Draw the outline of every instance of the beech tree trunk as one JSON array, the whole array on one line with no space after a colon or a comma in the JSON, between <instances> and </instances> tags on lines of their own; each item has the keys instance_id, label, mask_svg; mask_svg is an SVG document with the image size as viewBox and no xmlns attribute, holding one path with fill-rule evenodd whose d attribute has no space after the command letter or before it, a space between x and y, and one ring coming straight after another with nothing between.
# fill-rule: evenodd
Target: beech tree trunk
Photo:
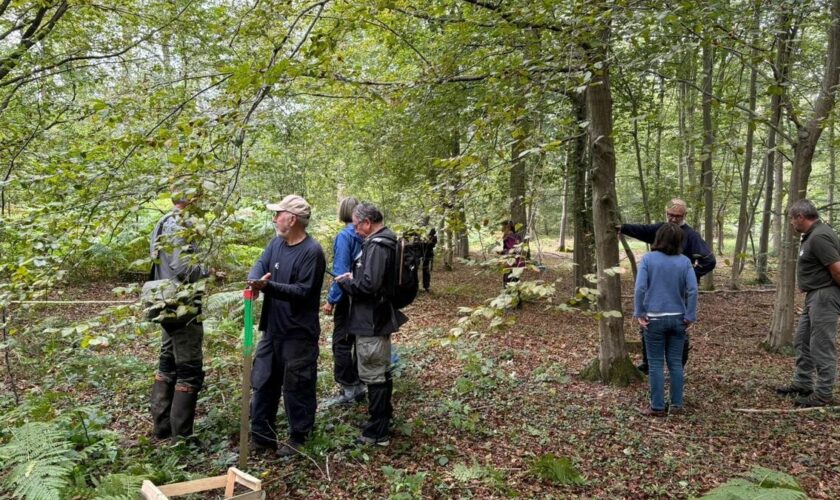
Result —
<instances>
[{"instance_id":1,"label":"beech tree trunk","mask_svg":"<svg viewBox=\"0 0 840 500\"><path fill-rule=\"evenodd\" d=\"M573 256L575 288L592 286L584 276L595 273L594 244L594 237L591 204L591 182L589 182L589 160L586 153L588 140L586 134L580 133L570 145L569 156L569 166L573 180L572 193L572 208L574 231L574 241ZM575 117L576 123L584 123L586 119L586 95L575 93L569 96Z\"/></svg>"},{"instance_id":2,"label":"beech tree trunk","mask_svg":"<svg viewBox=\"0 0 840 500\"><path fill-rule=\"evenodd\" d=\"M714 239L714 223L713 188L714 174L712 166L713 151L715 139L711 113L713 66L714 66L714 48L707 44L703 48L703 69L704 73L702 110L704 134L702 162L702 179L704 214L704 238L712 250ZM714 290L713 276L714 271L707 273L701 280L703 290Z\"/></svg>"},{"instance_id":3,"label":"beech tree trunk","mask_svg":"<svg viewBox=\"0 0 840 500\"><path fill-rule=\"evenodd\" d=\"M465 203L460 196L453 215L455 231L454 236L454 252L456 256L464 259L469 258L469 242L467 226ZM460 132L456 130L453 134L451 146L451 156L456 157L460 156Z\"/></svg>"},{"instance_id":4,"label":"beech tree trunk","mask_svg":"<svg viewBox=\"0 0 840 500\"><path fill-rule=\"evenodd\" d=\"M740 277L743 266L744 257L746 250L746 242L750 227L750 218L748 210L750 179L753 153L754 127L752 120L756 107L756 96L757 66L751 64L748 105L750 114L750 119L747 125L747 133L745 149L744 165L741 177L741 183L738 225L731 269L730 288L736 291L740 286ZM754 8L753 25L756 29L759 25L759 4L755 3ZM759 54L755 37L754 39L753 60L758 60Z\"/></svg>"},{"instance_id":5,"label":"beech tree trunk","mask_svg":"<svg viewBox=\"0 0 840 500\"><path fill-rule=\"evenodd\" d=\"M835 201L834 191L834 187L836 180L836 156L835 133L835 123L832 121L829 127L829 175L828 198L828 217L829 225L834 226L835 214L834 199Z\"/></svg>"},{"instance_id":6,"label":"beech tree trunk","mask_svg":"<svg viewBox=\"0 0 840 500\"><path fill-rule=\"evenodd\" d=\"M773 215L771 227L772 249L769 255L778 255L781 253L783 228L784 222L784 192L782 188L784 185L784 156L778 153L774 155L774 166L775 184L777 188L774 194L773 209Z\"/></svg>"},{"instance_id":7,"label":"beech tree trunk","mask_svg":"<svg viewBox=\"0 0 840 500\"><path fill-rule=\"evenodd\" d=\"M831 21L828 33L828 41L825 67L820 91L815 103L813 113L807 123L801 123L789 111L788 115L797 128L796 144L794 146L794 165L791 173L788 205L806 197L815 149L827 120L834 106L836 87L840 81L840 0L831 0ZM780 269L773 317L771 327L765 342L767 348L774 351L788 347L792 344L794 318L793 305L799 235L786 223L784 243L780 257Z\"/></svg>"},{"instance_id":8,"label":"beech tree trunk","mask_svg":"<svg viewBox=\"0 0 840 500\"><path fill-rule=\"evenodd\" d=\"M523 234L527 234L527 215L525 202L527 181L526 157L521 155L527 150L527 144L531 131L531 125L529 120L523 118L518 121L513 133L513 142L511 146L511 167L509 183L510 207L511 219L514 223L517 231ZM520 113L525 113L525 109L520 109Z\"/></svg>"},{"instance_id":9,"label":"beech tree trunk","mask_svg":"<svg viewBox=\"0 0 840 500\"><path fill-rule=\"evenodd\" d=\"M601 315L599 322L600 344L597 372L601 381L608 383L627 384L640 379L640 375L628 357L624 338L620 275L612 271L618 264L619 260L617 232L614 227L619 220L615 184L616 161L612 132L612 100L610 91L609 68L607 56L608 27L596 46L589 51L591 68L594 74L592 84L588 87L586 100L590 118L589 131L589 143L592 162L593 214L598 281L598 309ZM594 362L588 374L594 375Z\"/></svg>"},{"instance_id":10,"label":"beech tree trunk","mask_svg":"<svg viewBox=\"0 0 840 500\"><path fill-rule=\"evenodd\" d=\"M558 240L558 250L562 252L566 252L566 236L568 221L569 197L569 188L570 184L569 179L569 157L567 153L566 158L566 164L563 177L562 198L562 209L560 225L560 232Z\"/></svg>"}]
</instances>

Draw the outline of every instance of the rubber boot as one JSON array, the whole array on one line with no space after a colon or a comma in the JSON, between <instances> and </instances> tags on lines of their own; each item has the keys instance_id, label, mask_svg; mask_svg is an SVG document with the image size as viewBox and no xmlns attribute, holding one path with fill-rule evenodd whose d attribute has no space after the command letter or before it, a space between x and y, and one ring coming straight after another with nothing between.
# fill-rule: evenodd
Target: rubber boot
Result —
<instances>
[{"instance_id":1,"label":"rubber boot","mask_svg":"<svg viewBox=\"0 0 840 500\"><path fill-rule=\"evenodd\" d=\"M174 383L156 376L152 389L150 400L150 409L153 420L154 431L154 436L159 439L165 439L171 437L170 411L172 404L174 389Z\"/></svg>"},{"instance_id":2,"label":"rubber boot","mask_svg":"<svg viewBox=\"0 0 840 500\"><path fill-rule=\"evenodd\" d=\"M193 432L193 425L198 393L192 388L185 386L176 386L172 403L171 416L170 420L171 422L172 438L185 437L191 436Z\"/></svg>"}]
</instances>

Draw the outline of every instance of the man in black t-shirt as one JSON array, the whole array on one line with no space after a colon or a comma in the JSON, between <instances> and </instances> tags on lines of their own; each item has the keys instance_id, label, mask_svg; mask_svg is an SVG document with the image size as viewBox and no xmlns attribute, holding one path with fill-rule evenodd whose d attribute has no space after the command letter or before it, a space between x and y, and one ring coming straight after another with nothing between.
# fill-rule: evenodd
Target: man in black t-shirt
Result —
<instances>
[{"instance_id":1,"label":"man in black t-shirt","mask_svg":"<svg viewBox=\"0 0 840 500\"><path fill-rule=\"evenodd\" d=\"M794 377L790 385L777 388L778 395L797 396L796 405L802 407L832 406L837 363L836 342L837 324L840 313L840 240L832 228L819 220L815 206L809 200L800 200L793 203L788 211L790 222L794 229L803 235L798 258L797 280L799 287L806 295L804 308L799 318L794 340L796 356Z\"/></svg>"},{"instance_id":2,"label":"man in black t-shirt","mask_svg":"<svg viewBox=\"0 0 840 500\"><path fill-rule=\"evenodd\" d=\"M276 450L279 456L288 457L296 454L313 429L316 410L317 361L319 354L318 340L320 335L319 310L321 292L326 266L325 256L319 243L306 233L311 213L310 205L301 196L289 195L277 204L266 204L267 208L275 212L274 221L277 236L270 243L250 272L248 278L251 289L266 294L258 329L264 333L256 349L251 381L253 392L251 411L251 436L255 450L277 448L276 416L282 391L286 415L289 423L289 440Z\"/></svg>"}]
</instances>

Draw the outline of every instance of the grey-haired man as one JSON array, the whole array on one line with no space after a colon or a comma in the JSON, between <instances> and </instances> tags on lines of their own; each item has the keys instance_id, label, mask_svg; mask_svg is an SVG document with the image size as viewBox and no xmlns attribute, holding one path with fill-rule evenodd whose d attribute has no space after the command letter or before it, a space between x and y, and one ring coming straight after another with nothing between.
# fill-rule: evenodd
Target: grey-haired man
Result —
<instances>
[{"instance_id":1,"label":"grey-haired man","mask_svg":"<svg viewBox=\"0 0 840 500\"><path fill-rule=\"evenodd\" d=\"M264 333L256 349L251 382L253 390L251 413L251 434L255 449L276 449L278 444L276 419L281 393L289 425L289 440L276 450L279 456L288 457L296 454L313 429L316 410L317 361L319 354L318 342L320 334L319 312L320 298L326 265L324 253L319 243L306 233L311 213L311 207L301 196L289 195L278 203L265 205L273 212L276 234L248 275L250 289L266 294L258 328Z\"/></svg>"},{"instance_id":2,"label":"grey-haired man","mask_svg":"<svg viewBox=\"0 0 840 500\"><path fill-rule=\"evenodd\" d=\"M836 379L837 363L836 341L838 317L840 313L840 239L831 227L819 220L816 208L809 200L798 200L791 205L788 212L790 222L794 230L802 234L797 270L797 281L800 289L806 293L805 304L796 329L794 341L796 356L793 380L790 385L777 388L778 395L797 396L796 405L802 407L814 407L834 405L833 390Z\"/></svg>"},{"instance_id":3,"label":"grey-haired man","mask_svg":"<svg viewBox=\"0 0 840 500\"><path fill-rule=\"evenodd\" d=\"M356 337L356 348L359 378L367 385L369 418L358 440L359 443L386 446L390 443L390 426L393 413L392 401L393 385L391 366L391 334L397 331L407 320L404 314L394 308L391 301L396 283L395 267L397 236L385 226L382 212L374 204L362 203L355 207L352 218L356 233L364 239L361 253L353 265L352 271L336 277L341 289L352 298L348 323L349 332Z\"/></svg>"}]
</instances>

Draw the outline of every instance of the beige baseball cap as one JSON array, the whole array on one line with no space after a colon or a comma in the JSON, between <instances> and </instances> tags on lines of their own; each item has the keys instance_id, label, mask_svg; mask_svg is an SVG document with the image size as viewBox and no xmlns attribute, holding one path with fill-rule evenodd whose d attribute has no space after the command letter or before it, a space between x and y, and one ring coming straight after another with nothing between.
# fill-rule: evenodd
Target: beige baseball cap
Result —
<instances>
[{"instance_id":1,"label":"beige baseball cap","mask_svg":"<svg viewBox=\"0 0 840 500\"><path fill-rule=\"evenodd\" d=\"M268 210L279 212L283 211L288 212L300 217L309 218L311 214L311 207L303 197L296 195L289 195L282 199L279 203L269 204L265 205Z\"/></svg>"}]
</instances>

